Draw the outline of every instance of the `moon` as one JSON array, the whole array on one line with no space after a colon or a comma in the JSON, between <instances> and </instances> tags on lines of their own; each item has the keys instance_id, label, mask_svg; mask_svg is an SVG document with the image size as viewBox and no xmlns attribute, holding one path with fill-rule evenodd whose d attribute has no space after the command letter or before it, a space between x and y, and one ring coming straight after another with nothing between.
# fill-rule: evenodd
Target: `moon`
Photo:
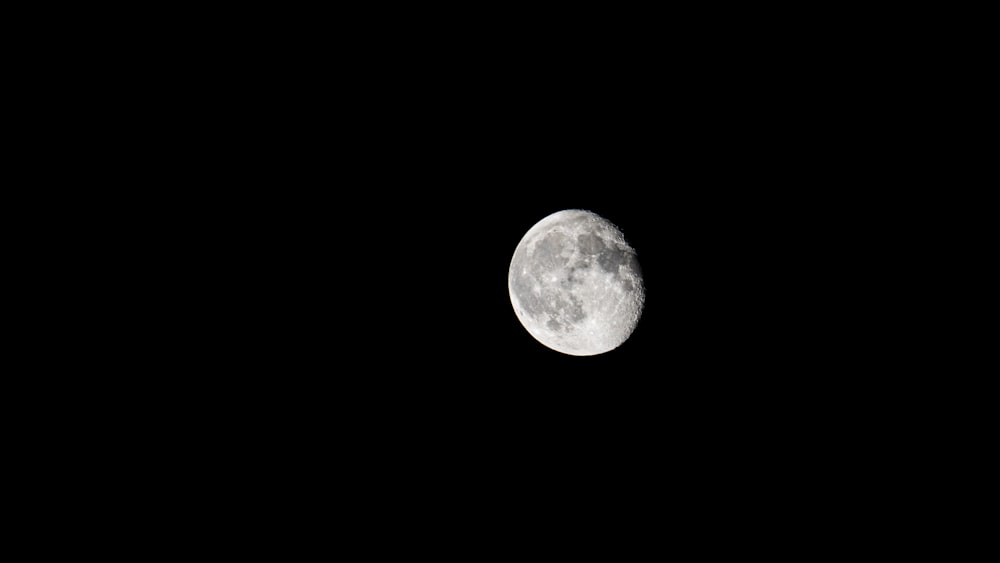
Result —
<instances>
[{"instance_id":1,"label":"moon","mask_svg":"<svg viewBox=\"0 0 1000 563\"><path fill-rule=\"evenodd\" d=\"M645 299L645 289L636 253L616 226L596 213L580 209L566 209L546 216L529 229L517 246L510 263L508 285L511 303L518 319L531 336L546 347L562 353L577 356L599 355L617 348L631 336L641 316Z\"/></svg>"}]
</instances>

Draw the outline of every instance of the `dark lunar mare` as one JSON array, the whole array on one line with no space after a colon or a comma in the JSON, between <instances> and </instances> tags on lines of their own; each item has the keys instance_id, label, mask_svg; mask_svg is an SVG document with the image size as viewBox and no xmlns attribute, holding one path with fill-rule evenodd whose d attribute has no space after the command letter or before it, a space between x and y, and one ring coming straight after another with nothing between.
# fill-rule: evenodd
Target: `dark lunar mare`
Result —
<instances>
[{"instance_id":1,"label":"dark lunar mare","mask_svg":"<svg viewBox=\"0 0 1000 563\"><path fill-rule=\"evenodd\" d=\"M577 239L579 250L586 255L598 255L605 249L605 245L602 239L597 234L591 233L578 235Z\"/></svg>"},{"instance_id":2,"label":"dark lunar mare","mask_svg":"<svg viewBox=\"0 0 1000 563\"><path fill-rule=\"evenodd\" d=\"M599 265L604 271L615 274L619 274L619 266L627 263L628 257L627 253L622 249L618 247L614 247L605 251L598 255L597 260Z\"/></svg>"}]
</instances>

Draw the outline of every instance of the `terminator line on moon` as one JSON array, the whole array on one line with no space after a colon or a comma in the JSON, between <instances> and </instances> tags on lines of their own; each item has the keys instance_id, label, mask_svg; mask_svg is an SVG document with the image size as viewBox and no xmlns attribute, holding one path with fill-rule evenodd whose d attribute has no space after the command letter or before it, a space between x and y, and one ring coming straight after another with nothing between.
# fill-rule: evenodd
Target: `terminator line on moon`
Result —
<instances>
[{"instance_id":1,"label":"terminator line on moon","mask_svg":"<svg viewBox=\"0 0 1000 563\"><path fill-rule=\"evenodd\" d=\"M521 324L540 343L556 351L575 356L591 356L611 351L626 341L635 329L643 310L645 290L636 254L619 229L605 218L587 210L569 209L554 213L542 219L528 230L517 246L510 264L508 286L511 302Z\"/></svg>"}]
</instances>

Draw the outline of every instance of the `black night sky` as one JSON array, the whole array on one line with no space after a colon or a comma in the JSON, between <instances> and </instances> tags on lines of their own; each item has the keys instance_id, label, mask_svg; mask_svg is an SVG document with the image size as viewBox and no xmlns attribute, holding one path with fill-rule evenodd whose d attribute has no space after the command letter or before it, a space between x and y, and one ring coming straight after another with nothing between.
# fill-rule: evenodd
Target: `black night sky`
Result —
<instances>
[{"instance_id":1,"label":"black night sky","mask_svg":"<svg viewBox=\"0 0 1000 563\"><path fill-rule=\"evenodd\" d=\"M799 117L799 110L767 96L729 94L744 78L700 80L697 67L673 67L658 81L609 63L607 79L598 80L589 66L565 67L557 77L535 66L499 75L472 68L460 79L444 70L363 81L356 91L331 100L325 113L306 113L289 101L287 119L269 124L232 154L247 183L213 202L229 221L220 227L229 241L223 256L233 289L225 299L233 311L235 357L281 394L318 402L331 394L405 424L419 424L425 411L453 412L456 424L506 418L510 408L519 412L512 424L552 416L598 420L691 416L740 425L762 410L807 409L819 394L789 402L786 395L803 384L811 394L844 362L835 323L824 320L842 304L852 273L829 266L842 258L832 244L849 239L851 230L832 227L849 194L836 184L845 171L829 153L836 139L806 137L802 119L824 128L828 117ZM507 269L518 240L541 217L568 207L591 210L616 223L637 251L646 284L646 308L635 332L620 348L597 357L571 357L543 347L518 324L507 295ZM306 108L322 107L319 95L302 102Z\"/></svg>"},{"instance_id":2,"label":"black night sky","mask_svg":"<svg viewBox=\"0 0 1000 563\"><path fill-rule=\"evenodd\" d=\"M232 447L289 460L313 484L347 467L353 483L369 483L386 498L428 498L469 487L493 500L530 503L539 490L571 506L588 480L599 479L607 495L655 495L656 483L674 482L694 505L701 494L751 494L762 489L738 481L783 480L785 463L818 464L828 443L868 418L892 383L869 377L868 353L884 344L887 311L877 307L892 289L869 284L886 254L866 241L885 204L865 182L868 162L855 111L792 50L760 48L755 55L734 44L650 32L621 34L622 39L512 49L515 39L474 41L476 29L448 42L408 40L350 44L351 50L288 47L296 57L258 58L231 78L184 150L200 157L169 182L191 192L174 197L170 245L187 247L159 305L185 322L170 332L168 359L184 379L185 407L218 418ZM560 354L535 341L520 324L509 301L506 275L514 249L529 227L553 212L574 208L590 210L617 224L638 254L646 286L646 306L635 332L619 349L589 358Z\"/></svg>"}]
</instances>

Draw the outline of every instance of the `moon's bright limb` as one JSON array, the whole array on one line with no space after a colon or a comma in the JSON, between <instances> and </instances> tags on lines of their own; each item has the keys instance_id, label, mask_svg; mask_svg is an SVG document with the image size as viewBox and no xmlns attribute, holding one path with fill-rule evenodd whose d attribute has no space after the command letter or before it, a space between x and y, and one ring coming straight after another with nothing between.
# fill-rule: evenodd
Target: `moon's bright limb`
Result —
<instances>
[{"instance_id":1,"label":"moon's bright limb","mask_svg":"<svg viewBox=\"0 0 1000 563\"><path fill-rule=\"evenodd\" d=\"M571 209L557 212L545 217L528 230L517 246L510 264L508 283L510 298L517 317L528 332L543 345L566 354L581 356L597 355L617 348L632 334L642 313L645 291L636 254L617 227L603 217L589 211Z\"/></svg>"}]
</instances>

